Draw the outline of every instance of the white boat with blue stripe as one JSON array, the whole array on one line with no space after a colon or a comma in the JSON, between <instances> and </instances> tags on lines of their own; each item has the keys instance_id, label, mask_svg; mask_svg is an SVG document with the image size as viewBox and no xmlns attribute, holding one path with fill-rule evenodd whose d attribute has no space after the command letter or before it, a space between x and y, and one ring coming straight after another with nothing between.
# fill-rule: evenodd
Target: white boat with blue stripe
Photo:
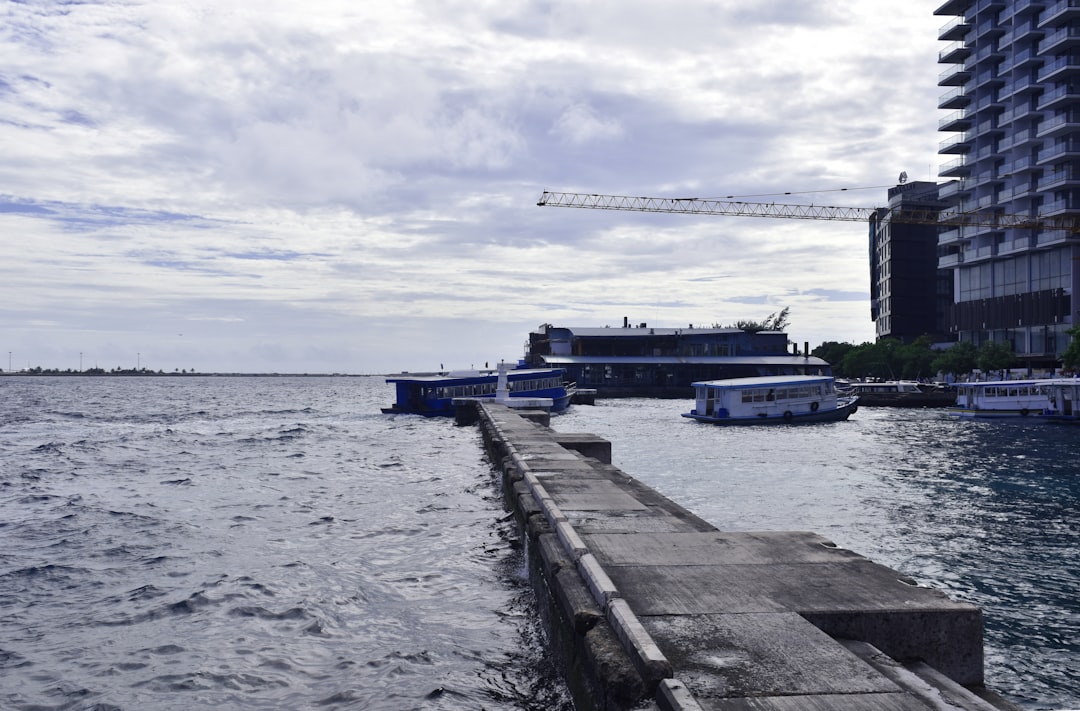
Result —
<instances>
[{"instance_id":1,"label":"white boat with blue stripe","mask_svg":"<svg viewBox=\"0 0 1080 711\"><path fill-rule=\"evenodd\" d=\"M789 375L740 378L697 382L693 384L696 395L695 408L682 416L704 422L722 425L791 424L845 420L857 410L858 396L838 396L833 376Z\"/></svg>"}]
</instances>

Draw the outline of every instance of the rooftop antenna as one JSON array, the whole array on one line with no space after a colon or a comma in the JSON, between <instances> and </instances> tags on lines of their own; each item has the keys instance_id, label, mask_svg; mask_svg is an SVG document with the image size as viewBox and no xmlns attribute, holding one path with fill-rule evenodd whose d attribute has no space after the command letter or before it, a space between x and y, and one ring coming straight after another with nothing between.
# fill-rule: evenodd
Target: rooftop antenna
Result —
<instances>
[{"instance_id":1,"label":"rooftop antenna","mask_svg":"<svg viewBox=\"0 0 1080 711\"><path fill-rule=\"evenodd\" d=\"M904 184L907 182L908 178L906 171L902 171L899 176L899 184Z\"/></svg>"}]
</instances>

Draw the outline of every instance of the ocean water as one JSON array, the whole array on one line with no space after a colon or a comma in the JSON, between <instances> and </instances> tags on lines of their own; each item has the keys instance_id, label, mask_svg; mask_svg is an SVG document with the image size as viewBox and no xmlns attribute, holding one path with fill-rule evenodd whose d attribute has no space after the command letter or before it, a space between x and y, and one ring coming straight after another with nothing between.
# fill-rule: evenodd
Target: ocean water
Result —
<instances>
[{"instance_id":1,"label":"ocean water","mask_svg":"<svg viewBox=\"0 0 1080 711\"><path fill-rule=\"evenodd\" d=\"M499 485L482 453L478 430L441 419L381 415L394 393L380 378L96 378L0 377L0 709L33 709L571 709L571 703L548 658L514 526L502 507ZM952 421L940 410L861 409L849 422L796 427L724 429L679 418L691 402L635 399L576 406L552 422L561 431L593 432L611 440L616 465L726 530L798 529L816 532L985 610L988 683L1028 709L1080 708L1080 427Z\"/></svg>"},{"instance_id":2,"label":"ocean water","mask_svg":"<svg viewBox=\"0 0 1080 711\"><path fill-rule=\"evenodd\" d=\"M380 378L61 378L0 377L0 708L7 710L84 709L569 709L571 704L548 659L513 524L505 519L498 483L483 455L477 428L455 427L451 421L380 414L393 392Z\"/></svg>"},{"instance_id":3,"label":"ocean water","mask_svg":"<svg viewBox=\"0 0 1080 711\"><path fill-rule=\"evenodd\" d=\"M723 428L678 417L692 407L691 401L601 400L595 407L575 407L552 422L556 430L594 433L611 440L614 464L724 530L809 530L949 594L952 598L978 604L984 611L987 683L1012 701L1030 709L1080 709L1080 427L1028 422L962 422L938 409L862 408L847 422L803 426Z\"/></svg>"}]
</instances>

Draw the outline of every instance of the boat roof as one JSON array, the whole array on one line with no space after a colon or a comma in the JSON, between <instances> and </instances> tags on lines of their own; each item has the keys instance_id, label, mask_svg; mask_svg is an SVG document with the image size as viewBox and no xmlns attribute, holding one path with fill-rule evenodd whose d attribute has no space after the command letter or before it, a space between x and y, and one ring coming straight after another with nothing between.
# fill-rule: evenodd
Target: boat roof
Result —
<instances>
[{"instance_id":1,"label":"boat roof","mask_svg":"<svg viewBox=\"0 0 1080 711\"><path fill-rule=\"evenodd\" d=\"M1074 378L1046 378L1042 379L1014 380L990 381L982 381L964 382L956 383L957 386L990 387L1001 387L1039 385L1044 385L1067 384L1074 382Z\"/></svg>"},{"instance_id":2,"label":"boat roof","mask_svg":"<svg viewBox=\"0 0 1080 711\"><path fill-rule=\"evenodd\" d=\"M471 371L458 371L431 373L403 374L385 377L387 383L409 382L451 384L462 384L487 381L497 379L498 373L497 368ZM561 368L551 368L527 369L508 369L506 372L509 379L517 380L523 377L542 375L562 375L565 371Z\"/></svg>"},{"instance_id":3,"label":"boat roof","mask_svg":"<svg viewBox=\"0 0 1080 711\"><path fill-rule=\"evenodd\" d=\"M802 366L828 367L829 363L823 359L812 356L778 355L734 356L585 356L563 355L542 355L544 362L554 366L567 365L641 364L650 365L681 364L695 365L700 364Z\"/></svg>"},{"instance_id":4,"label":"boat roof","mask_svg":"<svg viewBox=\"0 0 1080 711\"><path fill-rule=\"evenodd\" d=\"M732 327L710 328L646 327L552 327L552 330L562 330L570 332L577 336L588 337L629 337L656 336L691 335L732 334L744 333L743 329ZM762 331L758 333L771 334L784 334L784 331Z\"/></svg>"},{"instance_id":5,"label":"boat roof","mask_svg":"<svg viewBox=\"0 0 1080 711\"><path fill-rule=\"evenodd\" d=\"M798 385L822 382L831 382L835 379L831 376L803 375L782 375L780 376L764 376L693 382L694 387L703 386L726 389L742 389L764 387L777 387L787 385Z\"/></svg>"}]
</instances>

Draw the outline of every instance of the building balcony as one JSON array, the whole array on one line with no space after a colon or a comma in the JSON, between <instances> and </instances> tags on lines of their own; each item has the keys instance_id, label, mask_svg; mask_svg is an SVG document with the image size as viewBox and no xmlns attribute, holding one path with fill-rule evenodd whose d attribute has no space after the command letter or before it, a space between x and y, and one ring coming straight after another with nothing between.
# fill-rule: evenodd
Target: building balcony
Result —
<instances>
[{"instance_id":1,"label":"building balcony","mask_svg":"<svg viewBox=\"0 0 1080 711\"><path fill-rule=\"evenodd\" d=\"M974 80L973 85L977 90L981 91L989 87L999 87L1005 85L1005 78L999 74L994 70L987 70L976 75Z\"/></svg>"},{"instance_id":2,"label":"building balcony","mask_svg":"<svg viewBox=\"0 0 1080 711\"><path fill-rule=\"evenodd\" d=\"M1080 75L1080 57L1065 56L1045 65L1039 73L1038 80L1039 83L1058 82Z\"/></svg>"},{"instance_id":3,"label":"building balcony","mask_svg":"<svg viewBox=\"0 0 1080 711\"><path fill-rule=\"evenodd\" d=\"M972 168L967 163L966 159L962 157L943 164L939 167L939 177L950 177L961 178L969 176Z\"/></svg>"},{"instance_id":4,"label":"building balcony","mask_svg":"<svg viewBox=\"0 0 1080 711\"><path fill-rule=\"evenodd\" d=\"M999 124L1005 124L1026 119L1037 121L1042 118L1042 113L1031 106L1030 102L1025 101L1002 114L999 119Z\"/></svg>"},{"instance_id":5,"label":"building balcony","mask_svg":"<svg viewBox=\"0 0 1080 711\"><path fill-rule=\"evenodd\" d=\"M1024 22L1016 25L1001 38L1000 43L1003 47L1014 44L1027 44L1036 42L1042 39L1047 30L1039 27L1034 18L1030 21Z\"/></svg>"},{"instance_id":6,"label":"building balcony","mask_svg":"<svg viewBox=\"0 0 1080 711\"><path fill-rule=\"evenodd\" d=\"M963 16L959 16L947 23L939 29L939 34L938 39L944 41L958 41L964 38L971 28Z\"/></svg>"},{"instance_id":7,"label":"building balcony","mask_svg":"<svg viewBox=\"0 0 1080 711\"><path fill-rule=\"evenodd\" d=\"M1040 92L1044 89L1044 85L1035 81L1028 75L1022 75L1015 78L999 90L999 96L1001 99L1012 98L1019 98L1025 95Z\"/></svg>"},{"instance_id":8,"label":"building balcony","mask_svg":"<svg viewBox=\"0 0 1080 711\"><path fill-rule=\"evenodd\" d=\"M1038 185L1038 190L1044 192L1057 189L1076 188L1080 187L1080 171L1067 170L1053 173L1044 176Z\"/></svg>"},{"instance_id":9,"label":"building balcony","mask_svg":"<svg viewBox=\"0 0 1080 711\"><path fill-rule=\"evenodd\" d=\"M961 254L961 262L966 264L975 262L984 261L993 258L997 253L996 244L981 247L965 249Z\"/></svg>"},{"instance_id":10,"label":"building balcony","mask_svg":"<svg viewBox=\"0 0 1080 711\"><path fill-rule=\"evenodd\" d=\"M939 98L938 109L956 109L963 108L969 105L971 101L971 97L965 91L963 87L959 87L948 92Z\"/></svg>"},{"instance_id":11,"label":"building balcony","mask_svg":"<svg viewBox=\"0 0 1080 711\"><path fill-rule=\"evenodd\" d=\"M985 111L990 112L1004 112L1005 106L997 91L991 91L988 95L980 98L975 104L974 111L980 113Z\"/></svg>"},{"instance_id":12,"label":"building balcony","mask_svg":"<svg viewBox=\"0 0 1080 711\"><path fill-rule=\"evenodd\" d=\"M1052 109L1075 103L1080 100L1080 89L1072 85L1063 85L1044 92L1038 101L1038 109L1043 110Z\"/></svg>"},{"instance_id":13,"label":"building balcony","mask_svg":"<svg viewBox=\"0 0 1080 711\"><path fill-rule=\"evenodd\" d=\"M1054 161L1073 160L1080 158L1080 141L1065 141L1040 150L1038 153L1036 161L1038 165L1045 165Z\"/></svg>"},{"instance_id":14,"label":"building balcony","mask_svg":"<svg viewBox=\"0 0 1080 711\"><path fill-rule=\"evenodd\" d=\"M1050 229L1044 230L1037 233L1035 242L1038 247L1045 247L1069 243L1070 239L1075 239L1075 234L1071 230L1061 229Z\"/></svg>"},{"instance_id":15,"label":"building balcony","mask_svg":"<svg viewBox=\"0 0 1080 711\"><path fill-rule=\"evenodd\" d=\"M1057 27L1080 18L1080 1L1076 0L1060 0L1057 2L1051 3L1042 14L1039 20L1039 27Z\"/></svg>"},{"instance_id":16,"label":"building balcony","mask_svg":"<svg viewBox=\"0 0 1080 711\"><path fill-rule=\"evenodd\" d=\"M1035 161L1033 157L1029 155L1025 155L1015 159L1010 163L1002 167L1002 174L1016 175L1032 171L1036 169L1035 165Z\"/></svg>"},{"instance_id":17,"label":"building balcony","mask_svg":"<svg viewBox=\"0 0 1080 711\"><path fill-rule=\"evenodd\" d=\"M962 42L954 42L939 52L937 58L939 64L959 64L971 56L971 48Z\"/></svg>"},{"instance_id":18,"label":"building balcony","mask_svg":"<svg viewBox=\"0 0 1080 711\"><path fill-rule=\"evenodd\" d=\"M940 142L938 154L959 154L968 153L971 149L971 144L972 138L966 132L952 137Z\"/></svg>"},{"instance_id":19,"label":"building balcony","mask_svg":"<svg viewBox=\"0 0 1080 711\"><path fill-rule=\"evenodd\" d=\"M1041 215L1045 217L1061 215L1068 212L1076 212L1080 213L1080 198L1074 198L1070 197L1054 201L1043 205L1040 211Z\"/></svg>"},{"instance_id":20,"label":"building balcony","mask_svg":"<svg viewBox=\"0 0 1080 711\"><path fill-rule=\"evenodd\" d=\"M958 227L951 227L953 228L946 229L938 234L938 246L946 246L960 242L962 238L962 230Z\"/></svg>"},{"instance_id":21,"label":"building balcony","mask_svg":"<svg viewBox=\"0 0 1080 711\"><path fill-rule=\"evenodd\" d=\"M983 42L999 37L1005 34L1006 30L1002 25L998 23L996 17L991 18L981 21L976 25L974 35L977 40Z\"/></svg>"},{"instance_id":22,"label":"building balcony","mask_svg":"<svg viewBox=\"0 0 1080 711\"><path fill-rule=\"evenodd\" d=\"M972 126L972 120L965 110L959 110L939 120L939 131L968 131Z\"/></svg>"},{"instance_id":23,"label":"building balcony","mask_svg":"<svg viewBox=\"0 0 1080 711\"><path fill-rule=\"evenodd\" d=\"M1026 251L1030 248L1030 237L1021 237L1005 242L999 243L997 251L998 256L1004 256L1018 253Z\"/></svg>"},{"instance_id":24,"label":"building balcony","mask_svg":"<svg viewBox=\"0 0 1080 711\"><path fill-rule=\"evenodd\" d=\"M1045 57L1036 52L1032 49L1026 49L1005 60L999 66L998 72L1003 75L1014 70L1020 70L1043 64Z\"/></svg>"},{"instance_id":25,"label":"building balcony","mask_svg":"<svg viewBox=\"0 0 1080 711\"><path fill-rule=\"evenodd\" d=\"M963 15L974 6L974 0L946 0L932 13L936 16L950 16Z\"/></svg>"},{"instance_id":26,"label":"building balcony","mask_svg":"<svg viewBox=\"0 0 1080 711\"><path fill-rule=\"evenodd\" d=\"M938 86L961 86L967 83L971 78L971 73L963 64L959 64L951 66L939 75Z\"/></svg>"},{"instance_id":27,"label":"building balcony","mask_svg":"<svg viewBox=\"0 0 1080 711\"><path fill-rule=\"evenodd\" d=\"M955 254L951 254L940 256L938 259L938 269L948 269L956 266L962 263L962 254L957 253Z\"/></svg>"},{"instance_id":28,"label":"building balcony","mask_svg":"<svg viewBox=\"0 0 1080 711\"><path fill-rule=\"evenodd\" d=\"M1080 113L1072 111L1067 112L1046 118L1039 124L1037 135L1040 138L1057 137L1080 131Z\"/></svg>"},{"instance_id":29,"label":"building balcony","mask_svg":"<svg viewBox=\"0 0 1080 711\"><path fill-rule=\"evenodd\" d=\"M1001 140L998 145L998 152L1002 152L1028 144L1037 140L1036 128L1029 128L1019 131L1015 131Z\"/></svg>"},{"instance_id":30,"label":"building balcony","mask_svg":"<svg viewBox=\"0 0 1080 711\"><path fill-rule=\"evenodd\" d=\"M955 180L944 183L939 186L938 196L940 200L944 200L956 196L963 194L967 191L964 180Z\"/></svg>"},{"instance_id":31,"label":"building balcony","mask_svg":"<svg viewBox=\"0 0 1080 711\"><path fill-rule=\"evenodd\" d=\"M1065 26L1051 32L1039 43L1039 52L1044 56L1050 56L1068 51L1080 46L1080 27L1074 26Z\"/></svg>"},{"instance_id":32,"label":"building balcony","mask_svg":"<svg viewBox=\"0 0 1080 711\"><path fill-rule=\"evenodd\" d=\"M1047 2L1046 0L1017 0L1013 3L1012 10L1012 17L1021 17L1033 12L1038 12L1044 9Z\"/></svg>"}]
</instances>

